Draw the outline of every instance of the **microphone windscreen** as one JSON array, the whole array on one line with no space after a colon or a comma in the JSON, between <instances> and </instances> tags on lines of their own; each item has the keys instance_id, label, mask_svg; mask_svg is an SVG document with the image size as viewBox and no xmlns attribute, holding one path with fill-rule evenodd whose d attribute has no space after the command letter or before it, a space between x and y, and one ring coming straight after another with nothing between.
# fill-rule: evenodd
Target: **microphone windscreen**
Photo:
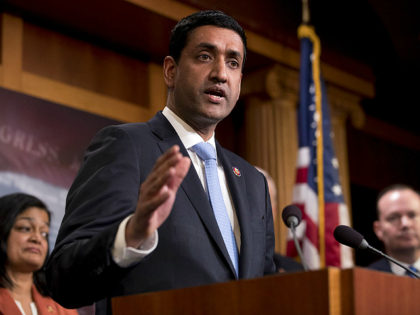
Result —
<instances>
[{"instance_id":1,"label":"microphone windscreen","mask_svg":"<svg viewBox=\"0 0 420 315\"><path fill-rule=\"evenodd\" d=\"M348 246L354 248L359 248L359 247L362 243L364 239L364 238L360 233L348 226L342 225L340 225L335 228L333 235L334 233L334 238L340 243Z\"/></svg>"},{"instance_id":2,"label":"microphone windscreen","mask_svg":"<svg viewBox=\"0 0 420 315\"><path fill-rule=\"evenodd\" d=\"M302 213L300 209L297 206L293 205L287 205L283 210L282 214L282 218L287 227L288 226L289 226L288 222L288 218L292 216L296 217L298 219L298 223L296 225L300 224L302 217Z\"/></svg>"}]
</instances>

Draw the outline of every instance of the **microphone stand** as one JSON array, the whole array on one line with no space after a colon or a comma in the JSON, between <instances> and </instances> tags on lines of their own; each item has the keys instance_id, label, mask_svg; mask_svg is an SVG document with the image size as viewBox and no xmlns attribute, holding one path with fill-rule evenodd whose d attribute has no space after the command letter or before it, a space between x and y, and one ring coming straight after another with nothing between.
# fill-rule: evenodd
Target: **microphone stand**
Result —
<instances>
[{"instance_id":1,"label":"microphone stand","mask_svg":"<svg viewBox=\"0 0 420 315\"><path fill-rule=\"evenodd\" d=\"M372 251L378 254L383 256L391 261L405 270L417 278L417 279L420 278L420 276L415 272L405 266L395 259L390 256L389 256L377 249L367 244L367 248Z\"/></svg>"},{"instance_id":2,"label":"microphone stand","mask_svg":"<svg viewBox=\"0 0 420 315\"><path fill-rule=\"evenodd\" d=\"M303 266L304 270L305 271L309 270L304 259L303 260L303 256L300 245L297 239L295 225L296 224L292 223L290 225L291 232L292 230L293 239L295 246L296 249L300 258L302 266Z\"/></svg>"}]
</instances>

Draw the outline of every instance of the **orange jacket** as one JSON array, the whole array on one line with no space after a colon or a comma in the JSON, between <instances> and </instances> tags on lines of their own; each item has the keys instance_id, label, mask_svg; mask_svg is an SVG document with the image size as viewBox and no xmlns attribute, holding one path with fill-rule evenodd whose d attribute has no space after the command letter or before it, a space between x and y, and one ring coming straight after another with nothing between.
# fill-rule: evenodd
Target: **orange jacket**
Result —
<instances>
[{"instance_id":1,"label":"orange jacket","mask_svg":"<svg viewBox=\"0 0 420 315\"><path fill-rule=\"evenodd\" d=\"M34 285L32 287L32 295L39 315L76 315L78 314L77 310L73 309L66 309L61 306L49 297L43 296L39 293ZM0 315L21 315L21 313L12 297L7 289L0 288Z\"/></svg>"}]
</instances>

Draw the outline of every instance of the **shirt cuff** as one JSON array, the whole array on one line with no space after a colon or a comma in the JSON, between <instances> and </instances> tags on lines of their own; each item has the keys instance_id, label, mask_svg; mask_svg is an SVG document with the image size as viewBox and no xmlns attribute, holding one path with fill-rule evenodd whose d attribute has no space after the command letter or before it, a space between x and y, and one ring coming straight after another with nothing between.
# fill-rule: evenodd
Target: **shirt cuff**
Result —
<instances>
[{"instance_id":1,"label":"shirt cuff","mask_svg":"<svg viewBox=\"0 0 420 315\"><path fill-rule=\"evenodd\" d=\"M127 247L125 236L125 232L126 226L128 222L132 215L130 215L121 222L119 226L113 246L111 250L112 256L115 263L121 267L128 267L136 263L140 262L143 258L149 254L154 251L157 246L158 242L158 234L157 229L154 234L147 238L139 248Z\"/></svg>"}]
</instances>

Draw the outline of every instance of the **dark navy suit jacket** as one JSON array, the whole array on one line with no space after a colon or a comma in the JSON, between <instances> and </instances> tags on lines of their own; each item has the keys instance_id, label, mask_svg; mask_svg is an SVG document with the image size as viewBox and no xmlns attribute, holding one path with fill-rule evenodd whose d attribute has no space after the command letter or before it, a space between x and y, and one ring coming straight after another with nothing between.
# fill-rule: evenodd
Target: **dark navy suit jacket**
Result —
<instances>
[{"instance_id":1,"label":"dark navy suit jacket","mask_svg":"<svg viewBox=\"0 0 420 315\"><path fill-rule=\"evenodd\" d=\"M380 259L368 265L368 269L376 270L386 272L392 273L390 263L387 259L383 258Z\"/></svg>"},{"instance_id":2,"label":"dark navy suit jacket","mask_svg":"<svg viewBox=\"0 0 420 315\"><path fill-rule=\"evenodd\" d=\"M237 279L207 196L193 165L180 187L170 216L158 230L158 247L140 262L129 268L122 268L116 265L112 259L111 250L120 222L135 211L141 183L145 180L159 156L173 145L179 145L183 154L189 156L172 126L162 114L158 113L153 119L146 123L137 123L106 127L95 136L86 152L83 164L68 194L66 209L55 247L47 263L47 277L53 298L63 305L69 307L79 307L101 299L137 293L194 286ZM246 161L216 143L218 155L224 169L241 230L241 244L239 262L239 278L253 278L276 272L273 260L274 241L273 224L269 195L265 177ZM236 167L240 172L240 177L232 171Z\"/></svg>"},{"instance_id":3,"label":"dark navy suit jacket","mask_svg":"<svg viewBox=\"0 0 420 315\"><path fill-rule=\"evenodd\" d=\"M277 271L281 270L285 272L291 272L304 271L303 265L302 265L291 257L285 256L278 253L274 253L274 256L273 256Z\"/></svg>"}]
</instances>

